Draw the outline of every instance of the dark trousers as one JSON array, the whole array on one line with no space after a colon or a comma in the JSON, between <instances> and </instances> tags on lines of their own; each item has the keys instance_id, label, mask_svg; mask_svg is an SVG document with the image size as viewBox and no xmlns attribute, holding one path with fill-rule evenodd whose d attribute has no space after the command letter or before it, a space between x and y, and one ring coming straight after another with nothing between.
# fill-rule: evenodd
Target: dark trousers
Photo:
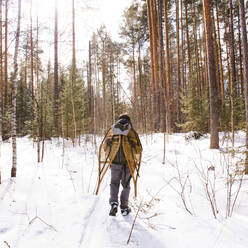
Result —
<instances>
[{"instance_id":1,"label":"dark trousers","mask_svg":"<svg viewBox=\"0 0 248 248\"><path fill-rule=\"evenodd\" d=\"M110 204L115 203L119 204L118 196L119 192L120 183L121 183L123 188L122 189L120 197L120 208L124 208L128 207L128 202L130 191L130 172L127 164L125 165L113 164L112 163L110 167L111 169L111 174L110 193L110 197L109 202Z\"/></svg>"}]
</instances>

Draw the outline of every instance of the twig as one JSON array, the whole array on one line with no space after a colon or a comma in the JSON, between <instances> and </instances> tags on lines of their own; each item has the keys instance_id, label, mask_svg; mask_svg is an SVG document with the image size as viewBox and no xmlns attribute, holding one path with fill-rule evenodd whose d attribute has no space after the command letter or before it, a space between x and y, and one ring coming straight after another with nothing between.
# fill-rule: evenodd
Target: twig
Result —
<instances>
[{"instance_id":1,"label":"twig","mask_svg":"<svg viewBox=\"0 0 248 248\"><path fill-rule=\"evenodd\" d=\"M133 222L132 225L129 236L127 242L128 245L131 238L132 233L134 226L134 225L136 221L137 217L142 205L143 199L142 200L140 203L139 207L137 211Z\"/></svg>"},{"instance_id":2,"label":"twig","mask_svg":"<svg viewBox=\"0 0 248 248\"><path fill-rule=\"evenodd\" d=\"M72 183L74 191L76 192L76 187L75 187L73 179L70 171L66 165L66 169L70 177L70 179Z\"/></svg>"},{"instance_id":3,"label":"twig","mask_svg":"<svg viewBox=\"0 0 248 248\"><path fill-rule=\"evenodd\" d=\"M38 219L52 229L57 232L57 231L54 227L43 220L39 217L37 216L35 216L29 223L30 226L35 220L36 219Z\"/></svg>"},{"instance_id":4,"label":"twig","mask_svg":"<svg viewBox=\"0 0 248 248\"><path fill-rule=\"evenodd\" d=\"M5 244L10 248L11 248L7 241L4 241Z\"/></svg>"},{"instance_id":5,"label":"twig","mask_svg":"<svg viewBox=\"0 0 248 248\"><path fill-rule=\"evenodd\" d=\"M153 202L156 197L166 186L170 184L173 179L174 181L174 178L173 178L168 181L165 182L167 183L163 185L157 192L153 197L152 195L152 197L148 204L149 205Z\"/></svg>"},{"instance_id":6,"label":"twig","mask_svg":"<svg viewBox=\"0 0 248 248\"><path fill-rule=\"evenodd\" d=\"M148 220L159 215L158 213L154 213L154 214L148 217L140 218L143 219L147 219Z\"/></svg>"}]
</instances>

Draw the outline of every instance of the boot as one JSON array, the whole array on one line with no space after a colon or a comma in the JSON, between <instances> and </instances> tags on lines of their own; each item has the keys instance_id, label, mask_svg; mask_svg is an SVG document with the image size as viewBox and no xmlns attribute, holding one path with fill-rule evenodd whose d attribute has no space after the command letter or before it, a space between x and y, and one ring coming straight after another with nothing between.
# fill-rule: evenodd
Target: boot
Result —
<instances>
[{"instance_id":1,"label":"boot","mask_svg":"<svg viewBox=\"0 0 248 248\"><path fill-rule=\"evenodd\" d=\"M126 216L127 215L131 212L131 208L129 207L124 207L126 208L121 208L121 212L123 216Z\"/></svg>"},{"instance_id":2,"label":"boot","mask_svg":"<svg viewBox=\"0 0 248 248\"><path fill-rule=\"evenodd\" d=\"M113 204L112 202L111 207L109 214L111 216L116 216L116 214L118 210L117 206L118 208L118 204L114 203Z\"/></svg>"}]
</instances>

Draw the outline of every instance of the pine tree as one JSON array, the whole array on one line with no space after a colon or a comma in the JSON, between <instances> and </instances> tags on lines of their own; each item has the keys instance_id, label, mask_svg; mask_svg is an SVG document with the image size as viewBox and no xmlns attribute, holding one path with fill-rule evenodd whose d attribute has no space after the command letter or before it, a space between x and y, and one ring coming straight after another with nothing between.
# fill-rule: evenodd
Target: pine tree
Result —
<instances>
[{"instance_id":1,"label":"pine tree","mask_svg":"<svg viewBox=\"0 0 248 248\"><path fill-rule=\"evenodd\" d=\"M211 9L211 5L209 0L203 0L204 21L205 25L206 36L207 50L208 69L209 79L209 84L210 106L210 135L211 133L210 142L210 148L213 149L219 148L219 136L218 132L219 126L219 108L218 93L217 88L215 60L214 51L212 22Z\"/></svg>"}]
</instances>

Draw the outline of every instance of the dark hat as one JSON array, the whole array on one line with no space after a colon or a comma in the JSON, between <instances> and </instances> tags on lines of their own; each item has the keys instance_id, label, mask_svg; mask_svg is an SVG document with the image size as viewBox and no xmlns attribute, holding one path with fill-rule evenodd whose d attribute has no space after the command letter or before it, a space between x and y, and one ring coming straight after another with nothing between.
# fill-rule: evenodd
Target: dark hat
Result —
<instances>
[{"instance_id":1,"label":"dark hat","mask_svg":"<svg viewBox=\"0 0 248 248\"><path fill-rule=\"evenodd\" d=\"M130 124L131 122L131 121L130 117L126 114L123 114L119 116L119 119L124 119L128 121Z\"/></svg>"}]
</instances>

